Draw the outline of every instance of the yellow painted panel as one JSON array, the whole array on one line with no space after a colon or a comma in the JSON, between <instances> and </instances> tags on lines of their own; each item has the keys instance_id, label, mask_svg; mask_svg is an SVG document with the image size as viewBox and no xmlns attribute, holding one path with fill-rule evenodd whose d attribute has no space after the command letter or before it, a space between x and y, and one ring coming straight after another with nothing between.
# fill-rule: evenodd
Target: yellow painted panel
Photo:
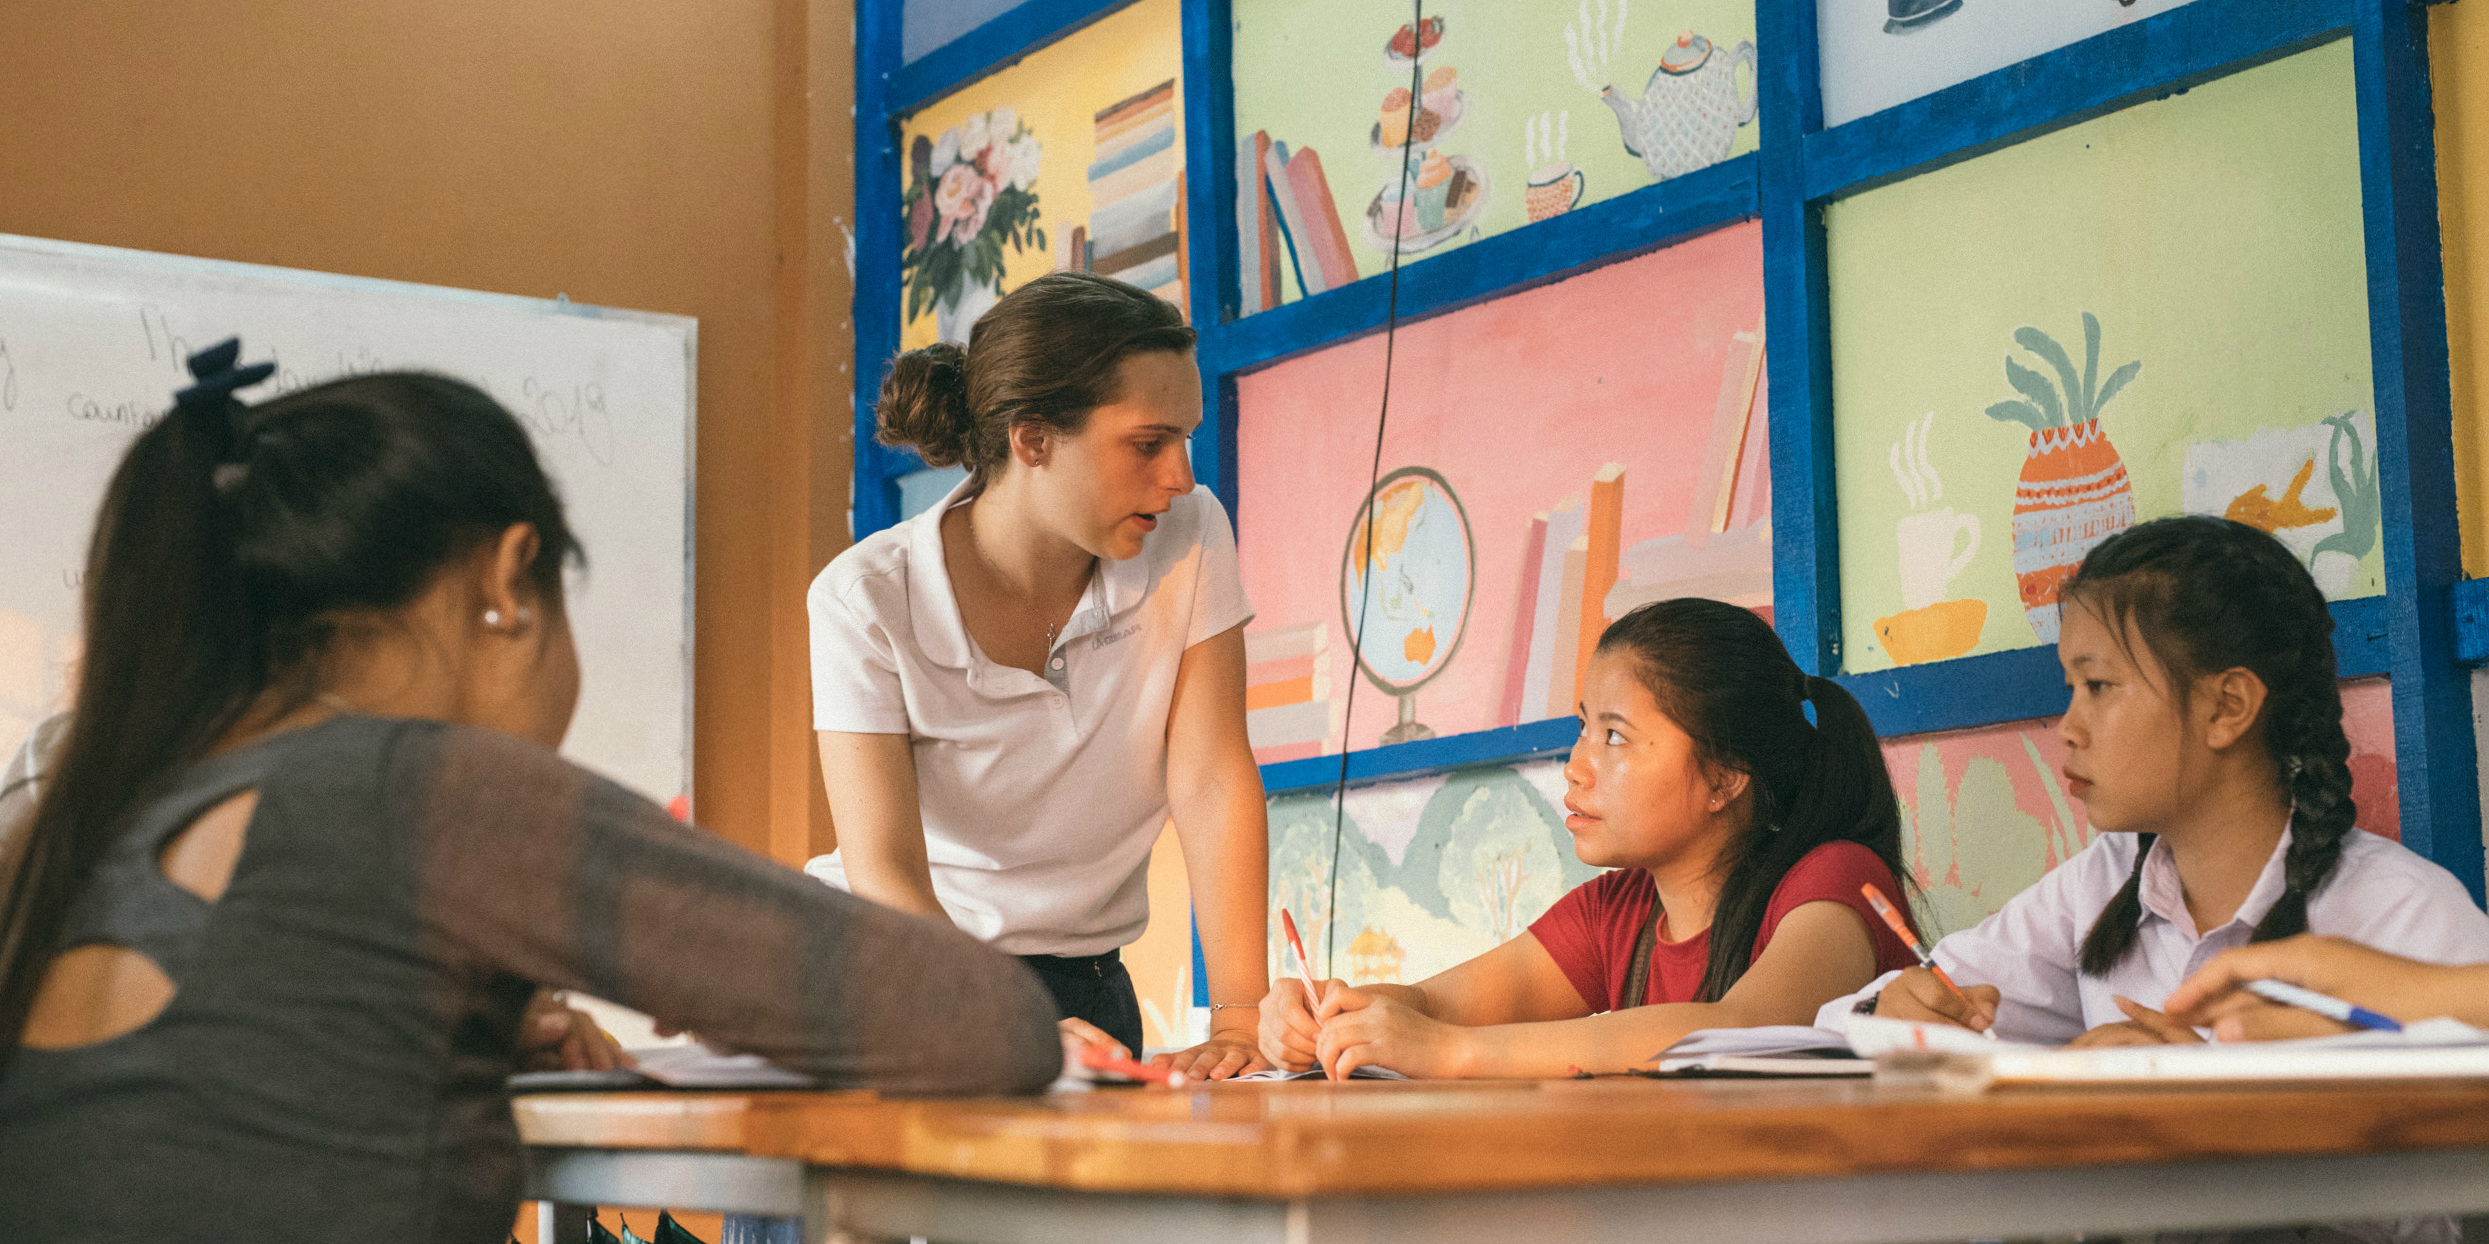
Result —
<instances>
[{"instance_id":1,"label":"yellow painted panel","mask_svg":"<svg viewBox=\"0 0 2489 1244\"><path fill-rule=\"evenodd\" d=\"M2489 465L2483 461L2484 421L2489 421L2489 379L2482 370L2489 357L2489 291L2483 288L2489 277L2489 4L2440 4L2429 9L2430 54L2435 108L2458 497L2465 576L2489 575Z\"/></svg>"}]
</instances>

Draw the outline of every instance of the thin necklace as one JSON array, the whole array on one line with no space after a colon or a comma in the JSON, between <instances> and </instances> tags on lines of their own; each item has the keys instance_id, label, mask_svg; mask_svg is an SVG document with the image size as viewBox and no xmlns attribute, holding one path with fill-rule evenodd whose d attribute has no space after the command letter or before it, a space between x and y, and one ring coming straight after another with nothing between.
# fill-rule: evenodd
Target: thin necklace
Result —
<instances>
[{"instance_id":1,"label":"thin necklace","mask_svg":"<svg viewBox=\"0 0 2489 1244\"><path fill-rule=\"evenodd\" d=\"M984 566L988 575L997 582L1006 581L999 567L986 552L976 535L975 507L970 505L964 520L969 530L969 543L977 558ZM1043 629L1045 650L1051 656L1059 629L1058 625L1045 620L1044 616L1032 608L1025 611L1040 622Z\"/></svg>"}]
</instances>

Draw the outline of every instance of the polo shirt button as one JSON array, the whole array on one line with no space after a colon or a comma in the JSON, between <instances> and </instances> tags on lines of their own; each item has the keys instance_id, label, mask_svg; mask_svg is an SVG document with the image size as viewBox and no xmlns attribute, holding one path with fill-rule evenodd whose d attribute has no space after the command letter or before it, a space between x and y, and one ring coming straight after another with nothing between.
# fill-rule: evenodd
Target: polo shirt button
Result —
<instances>
[{"instance_id":1,"label":"polo shirt button","mask_svg":"<svg viewBox=\"0 0 2489 1244\"><path fill-rule=\"evenodd\" d=\"M1065 668L1065 659L1060 656L1055 656L1050 663L1050 668L1060 671Z\"/></svg>"}]
</instances>

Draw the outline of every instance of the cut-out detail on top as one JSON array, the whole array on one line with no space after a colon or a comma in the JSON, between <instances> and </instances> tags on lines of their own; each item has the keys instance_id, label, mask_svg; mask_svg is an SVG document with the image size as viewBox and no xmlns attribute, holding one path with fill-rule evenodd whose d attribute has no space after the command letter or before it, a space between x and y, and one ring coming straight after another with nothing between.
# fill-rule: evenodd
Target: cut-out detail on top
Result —
<instances>
[{"instance_id":1,"label":"cut-out detail on top","mask_svg":"<svg viewBox=\"0 0 2489 1244\"><path fill-rule=\"evenodd\" d=\"M153 960L131 948L113 943L91 943L66 950L53 959L39 985L21 1036L21 1045L30 1049L57 1050L97 1044L128 1034L155 1020L168 1007L176 992L175 984Z\"/></svg>"},{"instance_id":2,"label":"cut-out detail on top","mask_svg":"<svg viewBox=\"0 0 2489 1244\"><path fill-rule=\"evenodd\" d=\"M230 883L259 799L257 790L247 790L224 799L199 816L168 843L159 854L159 866L166 879L210 903L220 900Z\"/></svg>"}]
</instances>

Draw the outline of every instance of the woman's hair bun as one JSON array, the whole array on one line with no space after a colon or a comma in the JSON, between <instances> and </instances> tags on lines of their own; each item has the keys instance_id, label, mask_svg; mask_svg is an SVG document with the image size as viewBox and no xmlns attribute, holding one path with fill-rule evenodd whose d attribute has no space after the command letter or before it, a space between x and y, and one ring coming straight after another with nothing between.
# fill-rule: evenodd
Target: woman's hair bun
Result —
<instances>
[{"instance_id":1,"label":"woman's hair bun","mask_svg":"<svg viewBox=\"0 0 2489 1244\"><path fill-rule=\"evenodd\" d=\"M952 343L938 343L898 354L882 386L876 406L877 441L887 447L913 447L929 466L946 467L966 461L974 423L969 407L967 353Z\"/></svg>"}]
</instances>

